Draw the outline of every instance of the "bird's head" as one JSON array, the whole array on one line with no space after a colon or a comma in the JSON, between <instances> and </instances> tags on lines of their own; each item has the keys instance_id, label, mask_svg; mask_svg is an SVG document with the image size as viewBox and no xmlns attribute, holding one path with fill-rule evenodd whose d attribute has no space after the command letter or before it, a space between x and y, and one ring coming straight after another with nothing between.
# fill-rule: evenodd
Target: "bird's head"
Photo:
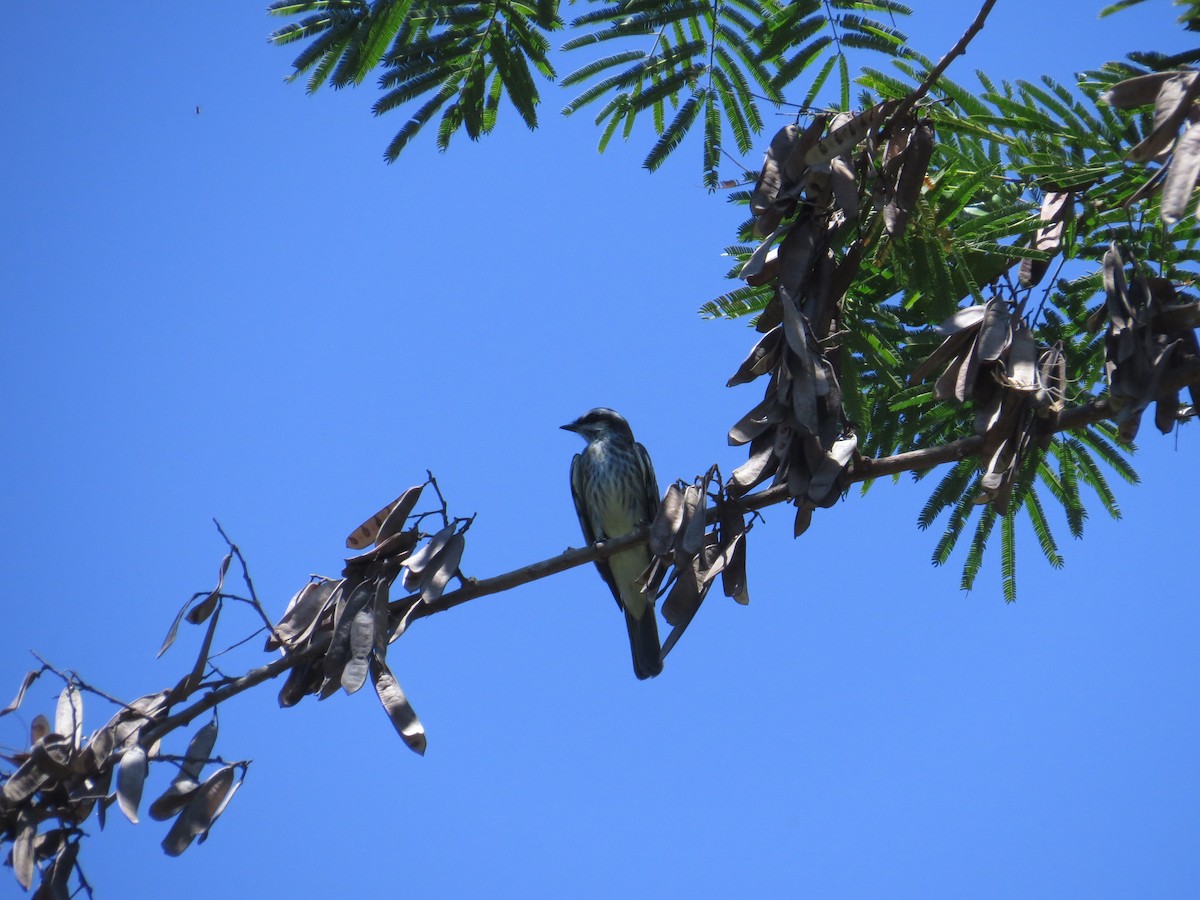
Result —
<instances>
[{"instance_id":1,"label":"bird's head","mask_svg":"<svg viewBox=\"0 0 1200 900\"><path fill-rule=\"evenodd\" d=\"M591 410L569 424L561 426L562 429L577 433L588 442L613 437L622 437L630 441L634 440L632 431L626 419L610 408L599 407Z\"/></svg>"}]
</instances>

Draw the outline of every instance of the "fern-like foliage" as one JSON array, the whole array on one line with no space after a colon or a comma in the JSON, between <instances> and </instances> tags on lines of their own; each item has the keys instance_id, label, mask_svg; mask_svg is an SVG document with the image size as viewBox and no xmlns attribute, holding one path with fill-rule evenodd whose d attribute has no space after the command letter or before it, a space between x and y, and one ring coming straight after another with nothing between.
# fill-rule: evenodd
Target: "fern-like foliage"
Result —
<instances>
[{"instance_id":1,"label":"fern-like foliage","mask_svg":"<svg viewBox=\"0 0 1200 900\"><path fill-rule=\"evenodd\" d=\"M643 162L651 170L659 168L693 128L700 128L703 181L710 189L718 186L721 153L728 139L739 155L748 153L764 125L759 103L781 104L785 90L807 71L815 71L810 94L819 91L836 63L840 63L843 95L848 96L850 84L845 48L852 48L895 56L902 54L906 38L894 25L895 17L910 13L906 6L889 0L872 3L847 0L669 0L608 0L572 20L570 28L579 34L564 44L566 52L598 47L613 48L610 53L581 66L563 78L563 86L583 88L562 110L569 115L591 105L600 107L594 119L601 128L600 149L604 149L614 134L630 135L640 115L650 116L657 138Z\"/></svg>"},{"instance_id":2,"label":"fern-like foliage","mask_svg":"<svg viewBox=\"0 0 1200 900\"><path fill-rule=\"evenodd\" d=\"M293 62L293 79L306 75L310 93L327 84L337 88L361 84L372 71L382 66L379 84L383 93L372 109L378 115L406 106L413 111L387 147L384 158L393 162L412 138L436 117L438 148L445 149L459 129L475 140L494 129L502 99L506 97L529 129L538 126L539 81L552 81L556 74L547 57L551 48L548 33L561 26L557 0L522 2L507 0L451 4L419 2L415 0L318 0L300 3L283 0L268 7L272 14L300 18L270 35L275 44L309 41Z\"/></svg>"},{"instance_id":3,"label":"fern-like foliage","mask_svg":"<svg viewBox=\"0 0 1200 900\"><path fill-rule=\"evenodd\" d=\"M666 0L594 0L572 21L563 52L595 55L563 79L563 84L580 90L562 110L567 114L596 105L602 150L617 132L627 139L644 113L652 120L655 139L644 161L649 169L659 168L693 130L701 133L701 166L705 184L715 189L723 149L748 154L764 125L760 103L780 104L785 90L806 74L812 75L805 100L812 104L834 70L839 73L841 101L848 104L851 84L847 53L902 55L906 40L895 24L910 8L893 0ZM562 27L558 0L487 0L471 3L431 3L420 0L276 0L267 11L293 20L269 36L276 45L302 44L293 62L292 80L304 78L309 91L359 85L377 69L382 95L372 109L377 115L404 107L410 115L384 153L391 162L426 124L437 119L437 144L443 149L460 129L474 140L492 130L505 97L530 129L538 125L539 83L555 80L548 34Z\"/></svg>"},{"instance_id":4,"label":"fern-like foliage","mask_svg":"<svg viewBox=\"0 0 1200 900\"><path fill-rule=\"evenodd\" d=\"M1184 9L1179 18L1179 22L1189 31L1200 31L1200 0L1173 0L1174 4ZM1105 17L1145 2L1145 0L1119 0L1102 9L1099 15Z\"/></svg>"}]
</instances>

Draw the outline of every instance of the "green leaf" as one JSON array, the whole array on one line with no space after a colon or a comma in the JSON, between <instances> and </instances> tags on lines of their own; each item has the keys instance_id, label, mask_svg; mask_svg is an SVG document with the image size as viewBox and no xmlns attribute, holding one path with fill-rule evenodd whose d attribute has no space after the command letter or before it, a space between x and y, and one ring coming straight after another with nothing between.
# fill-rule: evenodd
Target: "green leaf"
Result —
<instances>
[{"instance_id":1,"label":"green leaf","mask_svg":"<svg viewBox=\"0 0 1200 900\"><path fill-rule=\"evenodd\" d=\"M704 92L695 92L681 105L675 117L651 150L643 162L644 167L652 171L660 167L670 153L674 151L679 145L699 114Z\"/></svg>"}]
</instances>

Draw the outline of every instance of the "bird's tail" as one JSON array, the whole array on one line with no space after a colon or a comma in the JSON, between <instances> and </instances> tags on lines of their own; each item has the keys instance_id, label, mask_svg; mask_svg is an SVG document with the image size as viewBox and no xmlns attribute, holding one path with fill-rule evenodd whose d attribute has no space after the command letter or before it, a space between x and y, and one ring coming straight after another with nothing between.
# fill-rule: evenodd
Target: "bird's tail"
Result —
<instances>
[{"instance_id":1,"label":"bird's tail","mask_svg":"<svg viewBox=\"0 0 1200 900\"><path fill-rule=\"evenodd\" d=\"M640 620L625 610L625 616L631 647L634 671L638 679L648 679L661 673L663 666L656 619L653 607L647 603Z\"/></svg>"}]
</instances>

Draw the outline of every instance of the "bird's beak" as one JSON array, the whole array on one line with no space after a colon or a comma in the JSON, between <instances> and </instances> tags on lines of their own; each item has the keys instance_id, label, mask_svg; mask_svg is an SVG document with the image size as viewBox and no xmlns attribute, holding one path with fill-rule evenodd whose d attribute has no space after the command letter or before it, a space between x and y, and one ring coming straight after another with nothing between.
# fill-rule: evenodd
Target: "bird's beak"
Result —
<instances>
[{"instance_id":1,"label":"bird's beak","mask_svg":"<svg viewBox=\"0 0 1200 900\"><path fill-rule=\"evenodd\" d=\"M577 422L573 422L568 424L560 426L561 429L573 432L578 433Z\"/></svg>"}]
</instances>

